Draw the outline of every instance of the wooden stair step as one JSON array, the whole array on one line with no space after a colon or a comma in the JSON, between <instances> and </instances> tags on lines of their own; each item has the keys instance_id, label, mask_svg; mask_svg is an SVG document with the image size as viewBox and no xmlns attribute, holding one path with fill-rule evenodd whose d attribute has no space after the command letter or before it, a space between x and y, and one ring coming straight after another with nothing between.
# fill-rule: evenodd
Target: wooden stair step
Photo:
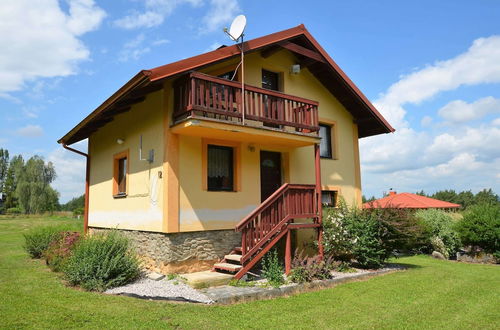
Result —
<instances>
[{"instance_id":1,"label":"wooden stair step","mask_svg":"<svg viewBox=\"0 0 500 330\"><path fill-rule=\"evenodd\" d=\"M242 255L234 254L228 254L230 255L225 255L224 259L225 258L227 260L235 261L237 262L241 262Z\"/></svg>"},{"instance_id":2,"label":"wooden stair step","mask_svg":"<svg viewBox=\"0 0 500 330\"><path fill-rule=\"evenodd\" d=\"M234 251L237 252L241 253L242 252L242 248L240 247L236 247L235 246Z\"/></svg>"},{"instance_id":3,"label":"wooden stair step","mask_svg":"<svg viewBox=\"0 0 500 330\"><path fill-rule=\"evenodd\" d=\"M242 267L241 265L226 263L216 263L214 266L215 269L219 269L231 272L235 272L241 269Z\"/></svg>"}]
</instances>

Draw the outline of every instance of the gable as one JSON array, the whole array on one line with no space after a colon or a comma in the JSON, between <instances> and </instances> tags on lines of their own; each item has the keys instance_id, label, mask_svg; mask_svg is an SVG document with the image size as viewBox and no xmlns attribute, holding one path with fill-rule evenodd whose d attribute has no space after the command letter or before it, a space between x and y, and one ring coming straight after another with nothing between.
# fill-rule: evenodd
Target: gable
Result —
<instances>
[{"instance_id":1,"label":"gable","mask_svg":"<svg viewBox=\"0 0 500 330\"><path fill-rule=\"evenodd\" d=\"M263 57L269 57L283 48L293 52L300 64L311 72L342 104L353 116L358 127L359 137L363 137L385 133L393 132L394 130L371 103L345 74L310 34L303 25L244 42L244 49L247 54L260 51ZM166 79L182 75L191 70L201 70L209 66L240 56L238 45L233 45L176 62L148 70L141 71L62 138L57 142L65 144L71 144L87 138L100 127L113 120L114 116L130 109L131 104L143 101L146 94L162 88L162 82Z\"/></svg>"}]
</instances>

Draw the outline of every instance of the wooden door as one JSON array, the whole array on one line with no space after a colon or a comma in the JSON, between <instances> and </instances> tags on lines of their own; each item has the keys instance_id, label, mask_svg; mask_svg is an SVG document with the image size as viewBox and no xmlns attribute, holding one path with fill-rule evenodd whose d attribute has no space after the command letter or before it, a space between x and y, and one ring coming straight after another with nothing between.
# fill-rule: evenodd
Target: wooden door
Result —
<instances>
[{"instance_id":1,"label":"wooden door","mask_svg":"<svg viewBox=\"0 0 500 330\"><path fill-rule=\"evenodd\" d=\"M260 151L260 162L261 184L261 201L263 201L269 197L273 193L282 185L281 164L281 153L277 152L265 151Z\"/></svg>"}]
</instances>

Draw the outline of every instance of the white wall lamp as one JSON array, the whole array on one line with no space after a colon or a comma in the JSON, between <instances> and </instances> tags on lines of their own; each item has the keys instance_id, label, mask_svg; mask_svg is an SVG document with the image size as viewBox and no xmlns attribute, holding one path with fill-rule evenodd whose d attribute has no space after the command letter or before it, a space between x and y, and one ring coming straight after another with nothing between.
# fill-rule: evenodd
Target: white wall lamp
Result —
<instances>
[{"instance_id":1,"label":"white wall lamp","mask_svg":"<svg viewBox=\"0 0 500 330\"><path fill-rule=\"evenodd\" d=\"M124 143L125 140L121 138L118 138L116 141L116 143L120 145Z\"/></svg>"},{"instance_id":2,"label":"white wall lamp","mask_svg":"<svg viewBox=\"0 0 500 330\"><path fill-rule=\"evenodd\" d=\"M293 64L295 65L291 65L290 70L290 74L296 74L294 75L300 74L301 68L300 64Z\"/></svg>"}]
</instances>

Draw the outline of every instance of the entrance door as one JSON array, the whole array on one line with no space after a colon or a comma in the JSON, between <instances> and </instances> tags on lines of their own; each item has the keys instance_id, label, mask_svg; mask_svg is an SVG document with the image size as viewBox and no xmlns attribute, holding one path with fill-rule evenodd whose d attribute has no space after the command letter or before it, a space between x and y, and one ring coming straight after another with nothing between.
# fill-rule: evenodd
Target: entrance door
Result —
<instances>
[{"instance_id":1,"label":"entrance door","mask_svg":"<svg viewBox=\"0 0 500 330\"><path fill-rule=\"evenodd\" d=\"M261 183L261 201L263 201L269 197L273 193L282 185L281 177L281 153L278 152L262 151L260 153L260 161Z\"/></svg>"}]
</instances>

